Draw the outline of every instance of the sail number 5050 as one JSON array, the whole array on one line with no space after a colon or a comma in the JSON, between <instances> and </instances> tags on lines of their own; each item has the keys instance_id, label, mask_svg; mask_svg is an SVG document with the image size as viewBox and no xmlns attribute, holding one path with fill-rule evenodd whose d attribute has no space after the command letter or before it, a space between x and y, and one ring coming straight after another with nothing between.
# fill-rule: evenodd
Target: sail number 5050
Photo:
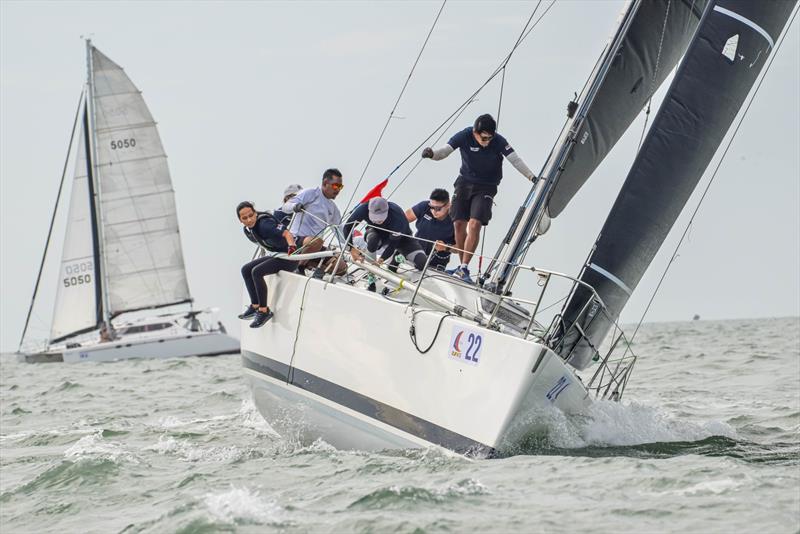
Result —
<instances>
[{"instance_id":1,"label":"sail number 5050","mask_svg":"<svg viewBox=\"0 0 800 534\"><path fill-rule=\"evenodd\" d=\"M84 262L69 264L64 267L64 271L66 275L63 279L63 283L64 287L69 287L86 284L90 284L92 280L93 261L84 261Z\"/></svg>"},{"instance_id":2,"label":"sail number 5050","mask_svg":"<svg viewBox=\"0 0 800 534\"><path fill-rule=\"evenodd\" d=\"M111 140L110 142L110 146L112 150L127 148L131 148L136 146L136 142L135 138L127 138L129 139Z\"/></svg>"},{"instance_id":3,"label":"sail number 5050","mask_svg":"<svg viewBox=\"0 0 800 534\"><path fill-rule=\"evenodd\" d=\"M63 280L64 287L68 287L85 284L91 284L91 274L86 274L68 277L65 277Z\"/></svg>"}]
</instances>

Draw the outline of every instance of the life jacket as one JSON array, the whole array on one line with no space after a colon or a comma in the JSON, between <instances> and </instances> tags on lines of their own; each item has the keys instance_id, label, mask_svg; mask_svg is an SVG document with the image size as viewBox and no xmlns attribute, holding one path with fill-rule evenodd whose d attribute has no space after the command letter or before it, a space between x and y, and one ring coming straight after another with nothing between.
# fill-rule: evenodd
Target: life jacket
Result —
<instances>
[{"instance_id":1,"label":"life jacket","mask_svg":"<svg viewBox=\"0 0 800 534\"><path fill-rule=\"evenodd\" d=\"M248 239L269 251L276 252L281 252L286 250L288 245L285 239L281 236L274 238L264 238L250 228L244 227L244 233ZM256 223L253 228L256 229L262 221L266 220L270 224L276 227L280 230L284 230L285 226L270 212L258 212Z\"/></svg>"}]
</instances>

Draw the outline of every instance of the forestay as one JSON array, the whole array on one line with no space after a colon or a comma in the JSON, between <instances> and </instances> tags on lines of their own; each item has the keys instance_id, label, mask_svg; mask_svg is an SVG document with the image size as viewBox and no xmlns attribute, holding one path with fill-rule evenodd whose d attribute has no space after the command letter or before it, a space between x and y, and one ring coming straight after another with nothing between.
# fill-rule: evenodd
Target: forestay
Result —
<instances>
[{"instance_id":1,"label":"forestay","mask_svg":"<svg viewBox=\"0 0 800 534\"><path fill-rule=\"evenodd\" d=\"M96 169L100 191L100 204L106 289L108 293L109 317L128 311L170 305L191 300L185 273L173 191L165 153L154 121L139 91L120 67L92 46L92 55Z\"/></svg>"},{"instance_id":2,"label":"forestay","mask_svg":"<svg viewBox=\"0 0 800 534\"><path fill-rule=\"evenodd\" d=\"M579 286L564 306L562 327L551 342L556 350L576 368L583 369L588 365L660 247L705 170L763 68L797 0L779 0L768 2L754 2L739 0L720 0L709 4L697 33L675 78L582 271L580 279L594 288L605 305L608 313L603 313L587 289Z\"/></svg>"}]
</instances>

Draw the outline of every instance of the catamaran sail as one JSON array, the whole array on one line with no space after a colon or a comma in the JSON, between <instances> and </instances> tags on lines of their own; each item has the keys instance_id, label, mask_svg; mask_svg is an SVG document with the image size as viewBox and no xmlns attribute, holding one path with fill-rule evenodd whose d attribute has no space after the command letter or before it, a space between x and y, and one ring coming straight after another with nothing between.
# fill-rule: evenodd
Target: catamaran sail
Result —
<instances>
[{"instance_id":1,"label":"catamaran sail","mask_svg":"<svg viewBox=\"0 0 800 534\"><path fill-rule=\"evenodd\" d=\"M509 279L513 265L522 261L545 207L551 217L558 216L625 132L653 94L676 65L686 49L708 0L635 0L628 3L622 11L616 31L602 55L578 99L579 107L574 117L565 126L554 149L544 166L545 183L531 190L521 210L519 225L515 223L505 253L501 258L506 264L496 272L493 282L498 291L514 282Z\"/></svg>"},{"instance_id":2,"label":"catamaran sail","mask_svg":"<svg viewBox=\"0 0 800 534\"><path fill-rule=\"evenodd\" d=\"M178 311L134 318L129 322L111 324L112 319L123 313L191 302L184 265L172 186L166 158L155 123L139 91L119 66L106 57L87 41L88 80L79 105L70 141L75 167L55 304L49 339L46 349L23 352L23 345L47 256L46 245L20 344L20 360L28 362L47 362L110 361L132 358L166 358L197 355L208 356L240 352L238 340L227 335L221 323L210 318L207 311ZM48 236L49 246L67 168L66 162ZM100 335L76 338L94 331ZM79 133L77 142L73 143L75 131Z\"/></svg>"},{"instance_id":3,"label":"catamaran sail","mask_svg":"<svg viewBox=\"0 0 800 534\"><path fill-rule=\"evenodd\" d=\"M90 169L86 151L89 145L88 110L84 107L82 125L78 141L69 211L67 218L67 227L59 272L57 293L50 335L51 342L57 342L67 337L96 329L103 319L102 314L100 279L98 271L99 257L96 242L97 229L96 224L97 219L94 208L94 185L89 176Z\"/></svg>"},{"instance_id":4,"label":"catamaran sail","mask_svg":"<svg viewBox=\"0 0 800 534\"><path fill-rule=\"evenodd\" d=\"M119 66L89 44L90 69L89 84L79 138L72 192L50 339L52 343L97 328L104 320L125 312L191 302L183 259L174 196L165 153L154 121L139 91Z\"/></svg>"},{"instance_id":5,"label":"catamaran sail","mask_svg":"<svg viewBox=\"0 0 800 534\"><path fill-rule=\"evenodd\" d=\"M675 78L582 271L580 279L594 288L606 307L608 313L597 313L599 307L585 288L579 285L565 305L563 313L563 326L554 339L561 357L580 370L588 365L660 247L712 158L764 66L797 0L779 0L767 2L752 2L740 0L720 0L709 4L697 33Z\"/></svg>"}]
</instances>

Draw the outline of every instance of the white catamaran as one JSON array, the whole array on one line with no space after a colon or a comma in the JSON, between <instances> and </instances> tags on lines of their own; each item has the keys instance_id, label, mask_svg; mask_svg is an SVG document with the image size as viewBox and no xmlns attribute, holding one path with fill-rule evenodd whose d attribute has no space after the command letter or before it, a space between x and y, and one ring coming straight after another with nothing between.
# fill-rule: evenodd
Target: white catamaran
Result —
<instances>
[{"instance_id":1,"label":"white catamaran","mask_svg":"<svg viewBox=\"0 0 800 534\"><path fill-rule=\"evenodd\" d=\"M19 358L25 362L75 361L108 361L132 358L163 358L197 355L206 356L239 352L239 341L227 334L221 323L212 320L209 312L186 309L163 314L141 314L145 310L192 303L185 271L173 191L167 161L155 123L139 91L121 68L86 40L88 79L76 113L70 150L74 149L75 168L54 309L48 343L39 350L26 349L24 343L39 286L61 194L60 187L33 297L20 341ZM123 321L120 315L139 311L139 318Z\"/></svg>"},{"instance_id":2,"label":"white catamaran","mask_svg":"<svg viewBox=\"0 0 800 534\"><path fill-rule=\"evenodd\" d=\"M797 0L761 2L736 0L633 0L626 2L617 27L579 97L569 107L569 118L542 170L542 177L530 192L479 285L473 286L432 271L395 273L368 261L350 264L347 275L320 280L285 271L269 278L271 307L277 310L274 319L260 329L242 328L242 357L258 409L278 431L287 431L306 439L322 438L339 448L374 449L437 445L458 451L485 454L518 443L537 423L537 412L553 408L569 413L581 413L596 398L620 400L636 359L616 320L677 219L770 58ZM680 60L680 65L594 246L576 278L523 264L543 217L556 218L602 161ZM538 281L539 293L526 299L509 291L522 274ZM374 276L388 292L370 292L365 287ZM337 229L331 229L333 246L345 239ZM548 317L546 308L561 301L560 310Z\"/></svg>"}]
</instances>

